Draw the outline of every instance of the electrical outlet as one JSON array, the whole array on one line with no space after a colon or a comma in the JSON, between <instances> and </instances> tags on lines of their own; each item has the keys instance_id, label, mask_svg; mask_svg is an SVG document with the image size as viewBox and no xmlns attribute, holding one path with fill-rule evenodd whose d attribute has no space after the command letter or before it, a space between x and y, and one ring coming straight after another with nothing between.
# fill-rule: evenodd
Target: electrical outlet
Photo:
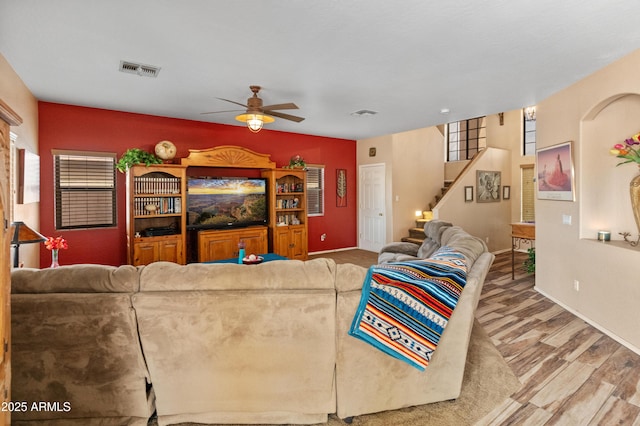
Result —
<instances>
[{"instance_id":1,"label":"electrical outlet","mask_svg":"<svg viewBox=\"0 0 640 426\"><path fill-rule=\"evenodd\" d=\"M574 290L577 292L579 292L579 282L578 280L574 280Z\"/></svg>"},{"instance_id":2,"label":"electrical outlet","mask_svg":"<svg viewBox=\"0 0 640 426\"><path fill-rule=\"evenodd\" d=\"M326 233L323 233L320 238L322 240L320 241L325 241L327 236Z\"/></svg>"},{"instance_id":3,"label":"electrical outlet","mask_svg":"<svg viewBox=\"0 0 640 426\"><path fill-rule=\"evenodd\" d=\"M489 243L489 237L488 235L485 239L487 244Z\"/></svg>"}]
</instances>

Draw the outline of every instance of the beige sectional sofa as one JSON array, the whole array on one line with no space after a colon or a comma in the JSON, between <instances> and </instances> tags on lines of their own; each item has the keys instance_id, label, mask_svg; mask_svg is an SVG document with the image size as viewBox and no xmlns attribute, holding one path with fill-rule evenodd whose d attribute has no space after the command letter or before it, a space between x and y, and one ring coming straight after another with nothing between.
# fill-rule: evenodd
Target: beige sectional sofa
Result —
<instances>
[{"instance_id":1,"label":"beige sectional sofa","mask_svg":"<svg viewBox=\"0 0 640 426\"><path fill-rule=\"evenodd\" d=\"M13 424L33 424L46 419L48 424L145 424L155 409L160 425L188 422L207 423L323 423L331 412L343 418L361 414L456 398L460 392L468 344L474 315L482 284L493 260L485 245L459 228L451 227L442 234L442 244L457 245L470 261L467 284L431 362L424 373L346 334L357 306L366 269L353 265L337 265L327 258L308 261L276 261L252 266L229 264L192 264L184 266L163 262L137 268L126 266L73 265L51 270L20 269L12 272L13 400L66 402L69 410L39 412L29 411L13 413Z\"/></svg>"}]
</instances>

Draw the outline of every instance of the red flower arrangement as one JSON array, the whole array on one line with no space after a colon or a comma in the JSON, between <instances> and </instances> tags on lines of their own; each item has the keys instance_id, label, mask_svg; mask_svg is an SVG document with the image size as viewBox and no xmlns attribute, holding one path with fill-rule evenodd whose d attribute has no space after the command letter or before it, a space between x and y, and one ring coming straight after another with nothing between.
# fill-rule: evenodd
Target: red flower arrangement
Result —
<instances>
[{"instance_id":1,"label":"red flower arrangement","mask_svg":"<svg viewBox=\"0 0 640 426\"><path fill-rule=\"evenodd\" d=\"M46 238L48 239L44 243L45 245L48 250L61 249L68 249L68 243L63 237L59 236L55 238L51 237Z\"/></svg>"}]
</instances>

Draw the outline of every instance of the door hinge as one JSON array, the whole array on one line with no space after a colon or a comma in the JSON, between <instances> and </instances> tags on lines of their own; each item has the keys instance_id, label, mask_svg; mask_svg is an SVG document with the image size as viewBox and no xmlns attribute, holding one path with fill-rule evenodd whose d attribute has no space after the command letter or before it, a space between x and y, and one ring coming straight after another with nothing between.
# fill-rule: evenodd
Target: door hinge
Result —
<instances>
[{"instance_id":1,"label":"door hinge","mask_svg":"<svg viewBox=\"0 0 640 426\"><path fill-rule=\"evenodd\" d=\"M4 343L4 352L7 353L9 349L8 344L8 342L5 338Z\"/></svg>"}]
</instances>

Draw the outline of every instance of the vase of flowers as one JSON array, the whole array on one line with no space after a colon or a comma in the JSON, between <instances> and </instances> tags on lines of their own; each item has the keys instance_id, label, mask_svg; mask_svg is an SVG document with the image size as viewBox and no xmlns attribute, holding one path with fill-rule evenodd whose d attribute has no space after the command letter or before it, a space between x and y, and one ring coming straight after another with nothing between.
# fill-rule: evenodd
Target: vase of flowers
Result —
<instances>
[{"instance_id":1,"label":"vase of flowers","mask_svg":"<svg viewBox=\"0 0 640 426\"><path fill-rule=\"evenodd\" d=\"M52 259L51 268L55 268L59 267L59 249L68 249L68 242L62 237L61 236L54 238L49 236L45 242L45 248L51 251L52 255Z\"/></svg>"},{"instance_id":2,"label":"vase of flowers","mask_svg":"<svg viewBox=\"0 0 640 426\"><path fill-rule=\"evenodd\" d=\"M640 132L625 140L623 144L616 144L610 151L611 154L625 160L617 164L617 166L629 163L635 163L640 169L640 154L639 150L640 146ZM640 230L640 174L632 179L630 183L630 194L633 213L639 232Z\"/></svg>"}]
</instances>

